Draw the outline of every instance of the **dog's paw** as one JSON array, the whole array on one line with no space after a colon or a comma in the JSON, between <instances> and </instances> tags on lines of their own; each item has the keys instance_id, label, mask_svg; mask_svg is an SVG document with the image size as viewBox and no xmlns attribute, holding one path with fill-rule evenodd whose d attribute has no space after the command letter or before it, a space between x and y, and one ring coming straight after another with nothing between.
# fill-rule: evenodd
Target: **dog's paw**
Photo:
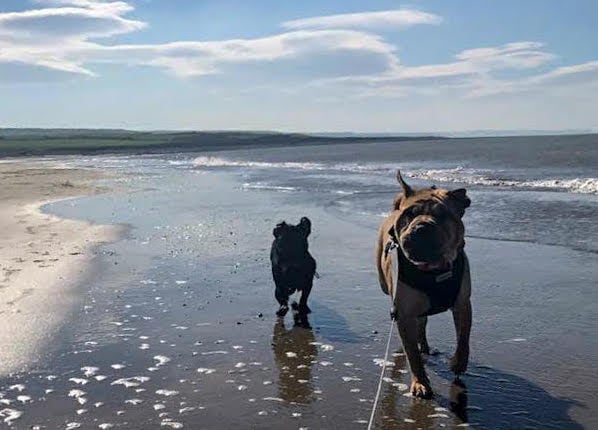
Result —
<instances>
[{"instance_id":1,"label":"dog's paw","mask_svg":"<svg viewBox=\"0 0 598 430\"><path fill-rule=\"evenodd\" d=\"M280 307L276 313L277 316L280 317L284 317L287 313L289 309L288 306L282 305L284 306L280 306Z\"/></svg>"},{"instance_id":2,"label":"dog's paw","mask_svg":"<svg viewBox=\"0 0 598 430\"><path fill-rule=\"evenodd\" d=\"M464 374L467 369L469 356L468 352L461 352L457 351L450 361L450 369L455 375L459 375Z\"/></svg>"},{"instance_id":3,"label":"dog's paw","mask_svg":"<svg viewBox=\"0 0 598 430\"><path fill-rule=\"evenodd\" d=\"M429 399L433 397L433 392L429 383L427 380L424 380L416 378L412 379L410 391L413 396L424 399Z\"/></svg>"}]
</instances>

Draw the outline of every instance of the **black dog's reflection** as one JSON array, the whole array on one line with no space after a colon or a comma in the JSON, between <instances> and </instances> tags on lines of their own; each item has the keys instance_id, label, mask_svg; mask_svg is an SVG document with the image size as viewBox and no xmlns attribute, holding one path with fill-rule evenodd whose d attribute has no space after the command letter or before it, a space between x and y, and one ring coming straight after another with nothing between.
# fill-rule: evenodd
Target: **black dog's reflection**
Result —
<instances>
[{"instance_id":1,"label":"black dog's reflection","mask_svg":"<svg viewBox=\"0 0 598 430\"><path fill-rule=\"evenodd\" d=\"M411 428L409 424L416 428L428 429L437 427L437 423L434 417L439 412L435 409L440 405L446 405L446 401L438 397L436 402L424 401L419 399L403 397L403 392L389 384L381 403L381 409L378 420L378 427L384 430ZM454 426L467 422L467 389L463 381L456 379L452 383L449 390L448 406L451 412L455 414ZM407 366L404 354L395 358L390 377L395 381L409 385L409 378L400 371Z\"/></svg>"},{"instance_id":2,"label":"black dog's reflection","mask_svg":"<svg viewBox=\"0 0 598 430\"><path fill-rule=\"evenodd\" d=\"M279 374L279 396L287 402L308 403L312 401L313 388L311 382L311 367L317 356L317 348L314 344L315 338L306 315L300 316L296 314L294 327L287 330L281 317L274 326L273 339L272 343L275 360Z\"/></svg>"},{"instance_id":3,"label":"black dog's reflection","mask_svg":"<svg viewBox=\"0 0 598 430\"><path fill-rule=\"evenodd\" d=\"M468 398L467 392L467 388L464 382L457 378L452 382L449 393L449 407L452 412L464 423L468 422L467 412Z\"/></svg>"}]
</instances>

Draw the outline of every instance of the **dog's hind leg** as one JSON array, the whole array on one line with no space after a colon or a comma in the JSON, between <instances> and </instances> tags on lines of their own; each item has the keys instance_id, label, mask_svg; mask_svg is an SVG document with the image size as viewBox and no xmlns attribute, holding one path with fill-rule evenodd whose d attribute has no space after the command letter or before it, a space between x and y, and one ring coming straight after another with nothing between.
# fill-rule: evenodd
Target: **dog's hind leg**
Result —
<instances>
[{"instance_id":1,"label":"dog's hind leg","mask_svg":"<svg viewBox=\"0 0 598 430\"><path fill-rule=\"evenodd\" d=\"M278 302L280 306L276 314L276 315L280 317L284 317L287 313L289 309L288 302L288 293L285 288L281 288L277 285L275 292L275 297Z\"/></svg>"},{"instance_id":2,"label":"dog's hind leg","mask_svg":"<svg viewBox=\"0 0 598 430\"><path fill-rule=\"evenodd\" d=\"M418 325L417 329L418 343L420 351L423 354L430 355L430 348L427 339L426 332L427 320L428 320L427 316L423 316L418 318Z\"/></svg>"},{"instance_id":3,"label":"dog's hind leg","mask_svg":"<svg viewBox=\"0 0 598 430\"><path fill-rule=\"evenodd\" d=\"M298 312L301 314L306 315L310 313L311 313L311 309L308 307L307 302L309 296L312 288L312 282L310 282L302 289L302 293L299 301Z\"/></svg>"}]
</instances>

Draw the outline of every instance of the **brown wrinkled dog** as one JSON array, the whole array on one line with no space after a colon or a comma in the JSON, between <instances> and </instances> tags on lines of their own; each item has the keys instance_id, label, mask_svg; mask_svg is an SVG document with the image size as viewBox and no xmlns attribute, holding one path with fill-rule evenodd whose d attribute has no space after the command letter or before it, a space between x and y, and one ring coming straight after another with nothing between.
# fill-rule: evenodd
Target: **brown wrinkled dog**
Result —
<instances>
[{"instance_id":1,"label":"brown wrinkled dog","mask_svg":"<svg viewBox=\"0 0 598 430\"><path fill-rule=\"evenodd\" d=\"M471 285L468 260L464 250L464 226L462 220L465 210L471 204L465 189L449 190L432 188L415 190L405 183L399 171L396 176L404 191L395 198L392 212L383 222L379 231L376 253L376 261L380 285L385 294L390 294L393 302L392 315L395 318L412 374L411 393L417 397L430 398L433 394L420 354L429 354L430 350L426 337L427 316L451 309L457 334L457 347L450 364L451 370L457 375L466 372L469 356L469 340L472 317L472 310L470 301Z\"/></svg>"}]
</instances>

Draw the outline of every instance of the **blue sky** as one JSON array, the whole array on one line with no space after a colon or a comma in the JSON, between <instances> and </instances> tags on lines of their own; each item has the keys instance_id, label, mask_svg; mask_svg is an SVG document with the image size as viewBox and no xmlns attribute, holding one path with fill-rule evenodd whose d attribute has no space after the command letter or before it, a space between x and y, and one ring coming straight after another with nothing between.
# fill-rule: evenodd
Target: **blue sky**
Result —
<instances>
[{"instance_id":1,"label":"blue sky","mask_svg":"<svg viewBox=\"0 0 598 430\"><path fill-rule=\"evenodd\" d=\"M3 0L0 4L0 127L91 127L147 129L238 129L303 131L412 132L527 129L598 129L598 3L594 0L505 0L501 1L423 0L402 3L394 1L308 0L299 2L264 0Z\"/></svg>"}]
</instances>

